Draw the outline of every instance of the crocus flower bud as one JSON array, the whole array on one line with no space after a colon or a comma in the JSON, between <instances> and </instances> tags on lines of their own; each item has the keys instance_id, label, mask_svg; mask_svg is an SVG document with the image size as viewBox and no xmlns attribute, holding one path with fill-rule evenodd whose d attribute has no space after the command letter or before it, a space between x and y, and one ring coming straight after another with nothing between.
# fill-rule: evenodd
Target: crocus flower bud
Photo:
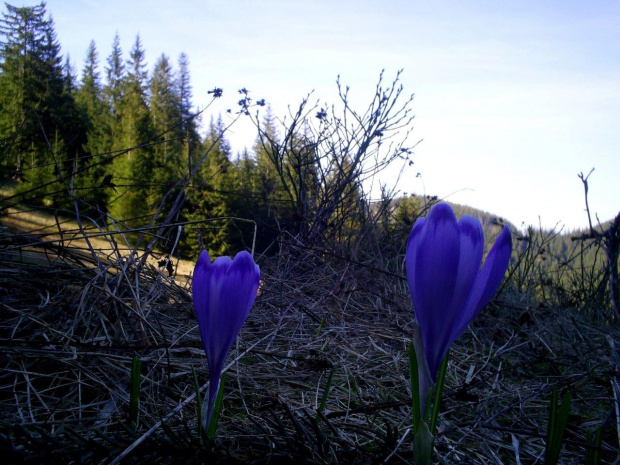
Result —
<instances>
[{"instance_id":1,"label":"crocus flower bud","mask_svg":"<svg viewBox=\"0 0 620 465\"><path fill-rule=\"evenodd\" d=\"M219 257L211 264L208 252L204 250L197 261L194 272L192 288L195 311L203 347L208 361L210 382L206 414L203 418L205 428L210 422L213 408L226 358L256 298L260 276L260 270L249 253L244 251L240 252L232 260L226 256Z\"/></svg>"},{"instance_id":2,"label":"crocus flower bud","mask_svg":"<svg viewBox=\"0 0 620 465\"><path fill-rule=\"evenodd\" d=\"M427 218L419 218L414 225L407 244L406 255L406 268L408 284L426 355L426 359L432 380L436 379L440 364L452 344L465 330L467 326L493 296L499 287L508 266L512 247L510 229L505 226L489 253L481 270L484 245L484 235L480 220L465 214L458 223L450 206L446 204L437 204L431 210Z\"/></svg>"}]
</instances>

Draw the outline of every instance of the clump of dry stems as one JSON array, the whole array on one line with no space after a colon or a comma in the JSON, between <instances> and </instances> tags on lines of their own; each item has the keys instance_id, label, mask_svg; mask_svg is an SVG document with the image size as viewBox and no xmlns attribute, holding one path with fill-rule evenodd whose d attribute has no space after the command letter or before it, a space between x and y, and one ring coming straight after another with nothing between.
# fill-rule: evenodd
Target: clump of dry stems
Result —
<instances>
[{"instance_id":1,"label":"clump of dry stems","mask_svg":"<svg viewBox=\"0 0 620 465\"><path fill-rule=\"evenodd\" d=\"M411 412L406 349L415 325L405 281L395 273L288 244L282 246L278 256L259 258L263 277L257 300L231 357L218 440L206 448L197 436L192 366L201 382L207 379L206 364L193 314L188 276L168 276L164 266L142 265L137 254L121 254L113 242L95 258L78 242L4 230L0 236L0 282L2 355L0 441L3 452L13 462L28 460L50 463L106 463L122 458L124 463L200 463L207 458L224 463L407 463L412 461ZM550 394L554 385L574 394L562 458L563 463L580 463L590 443L587 436L603 423L603 459L611 462L618 454L617 421L613 387L618 385L618 349L620 342L616 328L598 323L574 310L533 306L524 295L512 293L509 284L452 349L437 444L437 460L442 463L542 463ZM130 373L133 356L141 360L139 417L135 426L129 421Z\"/></svg>"}]
</instances>

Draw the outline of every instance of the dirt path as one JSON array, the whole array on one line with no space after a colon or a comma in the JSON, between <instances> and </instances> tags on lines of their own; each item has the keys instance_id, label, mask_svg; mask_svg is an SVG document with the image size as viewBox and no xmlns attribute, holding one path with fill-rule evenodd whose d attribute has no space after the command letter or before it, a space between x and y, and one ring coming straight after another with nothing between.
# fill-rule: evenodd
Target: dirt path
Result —
<instances>
[{"instance_id":1,"label":"dirt path","mask_svg":"<svg viewBox=\"0 0 620 465\"><path fill-rule=\"evenodd\" d=\"M63 217L38 209L25 210L12 207L4 210L0 218L0 225L11 233L31 236L33 240L49 242L79 250L86 254L92 254L85 238L86 237L97 254L109 261L115 261L130 252L131 248L129 243L121 232L106 231L89 221L83 221L83 233L80 229L76 220ZM192 274L194 263L190 261L174 259L173 263L176 271L177 279L185 281L187 276ZM156 251L147 261L156 267L164 253Z\"/></svg>"}]
</instances>

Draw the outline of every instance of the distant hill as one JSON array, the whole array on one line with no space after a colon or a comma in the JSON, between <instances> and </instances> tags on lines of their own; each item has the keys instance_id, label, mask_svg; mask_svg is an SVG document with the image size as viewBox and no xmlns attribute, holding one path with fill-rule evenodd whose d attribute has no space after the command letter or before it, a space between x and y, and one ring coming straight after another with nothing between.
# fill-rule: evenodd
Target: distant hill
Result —
<instances>
[{"instance_id":1,"label":"distant hill","mask_svg":"<svg viewBox=\"0 0 620 465\"><path fill-rule=\"evenodd\" d=\"M605 253L599 241L590 239L578 240L590 231L586 228L574 231L547 230L530 227L524 232L500 216L469 206L446 202L452 207L458 219L466 214L478 218L482 223L488 250L504 225L508 225L513 233L513 264L516 268L516 273L524 276L523 286L528 287L531 283L525 282L525 276L529 280L535 278L545 283L556 291L588 287L592 290L601 283L601 279L607 271L607 261ZM427 215L431 207L439 201L437 197L412 195L395 199L392 217L394 226L402 235L399 240L405 240L403 236L410 231L416 218ZM613 221L608 221L594 228L600 232L608 229Z\"/></svg>"},{"instance_id":2,"label":"distant hill","mask_svg":"<svg viewBox=\"0 0 620 465\"><path fill-rule=\"evenodd\" d=\"M508 225L513 233L519 234L524 232L512 223L499 215L466 205L459 204L447 201L439 201L437 196L424 196L412 195L398 198L394 200L395 210L395 216L397 216L399 211L401 216L407 214L411 214L411 218L416 218L420 216L425 216L432 206L437 203L446 203L451 206L457 218L459 218L464 215L470 215L478 218L481 222L486 236L487 233L493 233L497 234L500 230L498 226ZM581 236L589 231L588 227L575 230L561 230L555 231L551 229L543 229L542 232L548 234L557 234L559 238L563 238L563 242L567 241L572 242L571 237ZM599 225L594 225L595 229L599 231L607 229L612 224L613 218Z\"/></svg>"},{"instance_id":3,"label":"distant hill","mask_svg":"<svg viewBox=\"0 0 620 465\"><path fill-rule=\"evenodd\" d=\"M394 200L394 211L393 215L396 222L409 226L413 226L414 221L419 217L426 216L432 206L438 203L447 203L452 207L457 219L465 215L469 215L478 218L481 222L486 240L494 239L504 226L508 225L513 232L519 231L514 225L500 216L475 208L450 202L440 202L436 196L424 196L410 195L412 196L401 197Z\"/></svg>"}]
</instances>

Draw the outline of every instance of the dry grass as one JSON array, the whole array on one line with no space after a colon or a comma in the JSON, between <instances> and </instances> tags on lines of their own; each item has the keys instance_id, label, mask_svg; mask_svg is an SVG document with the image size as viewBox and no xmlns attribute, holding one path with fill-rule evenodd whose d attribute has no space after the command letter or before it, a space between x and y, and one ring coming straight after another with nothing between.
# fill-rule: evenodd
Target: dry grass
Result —
<instances>
[{"instance_id":1,"label":"dry grass","mask_svg":"<svg viewBox=\"0 0 620 465\"><path fill-rule=\"evenodd\" d=\"M214 447L202 447L197 437L192 366L202 381L207 379L206 365L192 308L188 278L174 279L151 264L140 267L139 257L126 255L107 237L96 258L76 238L50 241L47 230L38 235L3 232L0 236L0 330L2 341L0 399L0 445L10 463L110 463L123 459L123 463L259 463L412 463L411 417L406 348L414 327L406 283L394 275L293 247L284 248L278 256L259 260L262 273L261 292L231 356L218 441ZM525 296L510 294L510 285L452 348L436 449L438 463L543 463L549 399L553 385L572 392L574 399L561 463L583 463L588 435L603 422L603 463L611 463L618 455L618 434L612 385L618 382L619 331L570 309L531 307ZM129 385L132 356L138 355L142 364L139 419L135 430L129 421ZM324 409L319 408L330 374L333 378Z\"/></svg>"}]
</instances>

